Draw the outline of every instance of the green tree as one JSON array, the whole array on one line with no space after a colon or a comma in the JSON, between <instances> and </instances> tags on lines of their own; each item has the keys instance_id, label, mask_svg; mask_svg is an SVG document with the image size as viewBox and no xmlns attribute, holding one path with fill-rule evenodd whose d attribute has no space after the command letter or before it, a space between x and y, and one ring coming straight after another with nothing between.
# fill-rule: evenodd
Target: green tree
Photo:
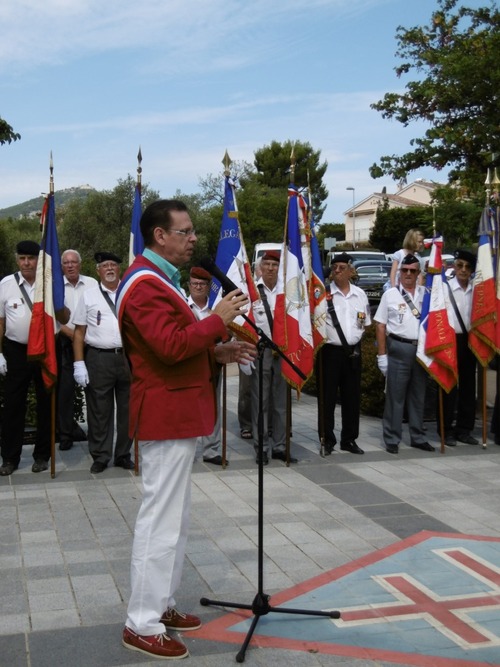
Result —
<instances>
[{"instance_id":1,"label":"green tree","mask_svg":"<svg viewBox=\"0 0 500 667\"><path fill-rule=\"evenodd\" d=\"M11 218L0 221L0 278L17 270L17 266L15 260L15 252L16 246L19 241L30 239L35 241L40 242L41 238L41 233L39 219L25 216L15 220Z\"/></svg>"},{"instance_id":2,"label":"green tree","mask_svg":"<svg viewBox=\"0 0 500 667\"><path fill-rule=\"evenodd\" d=\"M4 119L0 117L0 146L6 143L10 143L17 140L21 139L21 135L13 130L13 129Z\"/></svg>"},{"instance_id":3,"label":"green tree","mask_svg":"<svg viewBox=\"0 0 500 667\"><path fill-rule=\"evenodd\" d=\"M120 179L113 190L91 192L85 200L73 200L63 208L55 209L59 222L58 229L60 249L74 248L79 251L82 257L82 272L93 276L95 272L94 252L105 250L116 253L122 257L126 266L128 252L135 185L135 181L130 175L125 179ZM159 198L159 193L151 189L146 185L142 185L142 203L144 208L153 201Z\"/></svg>"},{"instance_id":4,"label":"green tree","mask_svg":"<svg viewBox=\"0 0 500 667\"><path fill-rule=\"evenodd\" d=\"M403 60L395 70L399 78L412 72L420 77L408 82L403 93L387 93L384 98L371 106L385 118L395 120L406 126L415 121L424 121L428 127L423 136L410 140L412 150L402 155L385 155L369 169L374 178L387 174L398 179L421 167L431 167L439 170L449 167L449 181L458 180L476 189L482 186L487 165L491 164L489 154L500 148L500 124L498 120L498 108L500 84L500 68L497 63L500 50L500 10L494 5L473 9L458 5L460 0L438 0L438 8L432 15L428 25L409 28L398 27L396 35L398 46L396 55Z\"/></svg>"},{"instance_id":5,"label":"green tree","mask_svg":"<svg viewBox=\"0 0 500 667\"><path fill-rule=\"evenodd\" d=\"M370 234L370 242L373 247L377 247L384 252L389 253L396 251L402 247L403 240L408 230L414 228L421 229L425 236L432 236L433 211L431 207L423 207L423 206L403 208L390 208L386 205L379 207L377 214L375 223Z\"/></svg>"}]
</instances>

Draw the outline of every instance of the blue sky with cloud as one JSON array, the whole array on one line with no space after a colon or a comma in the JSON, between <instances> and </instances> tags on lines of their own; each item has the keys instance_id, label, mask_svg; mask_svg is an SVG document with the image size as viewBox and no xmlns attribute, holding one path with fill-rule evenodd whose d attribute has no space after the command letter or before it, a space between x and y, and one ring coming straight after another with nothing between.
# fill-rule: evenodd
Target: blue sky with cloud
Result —
<instances>
[{"instance_id":1,"label":"blue sky with cloud","mask_svg":"<svg viewBox=\"0 0 500 667\"><path fill-rule=\"evenodd\" d=\"M86 183L100 189L114 188L118 179L136 173L136 156L140 144L143 156L143 180L168 198L178 189L186 193L197 192L200 177L220 172L226 148L233 160L253 161L253 151L275 140L308 140L329 164L325 179L330 194L324 221L343 222L343 212L352 205L352 192L345 187L355 187L356 202L385 186L392 192L396 186L389 178L372 180L367 169L383 154L402 153L409 149L409 140L423 131L384 120L369 106L387 92L401 90L405 82L395 76L396 27L427 24L438 0L141 0L4 0L0 8L0 113L22 136L21 141L0 148L0 209L35 196L47 189L49 154L53 152L56 190ZM446 175L424 170L410 176L446 181ZM484 6L488 0L465 0L468 6Z\"/></svg>"}]
</instances>

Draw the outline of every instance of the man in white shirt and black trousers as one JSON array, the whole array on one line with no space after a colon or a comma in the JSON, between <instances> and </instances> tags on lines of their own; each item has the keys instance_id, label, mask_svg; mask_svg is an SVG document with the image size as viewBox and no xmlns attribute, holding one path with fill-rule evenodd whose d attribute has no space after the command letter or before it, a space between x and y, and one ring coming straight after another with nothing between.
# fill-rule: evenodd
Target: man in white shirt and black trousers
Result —
<instances>
[{"instance_id":1,"label":"man in white shirt and black trousers","mask_svg":"<svg viewBox=\"0 0 500 667\"><path fill-rule=\"evenodd\" d=\"M318 402L323 401L318 410L319 420L319 433L324 439L324 454L331 454L336 443L336 437L334 433L335 421L335 408L337 393L340 392L342 424L340 436L340 449L355 454L365 454L356 442L359 432L361 381L361 349L360 342L366 326L371 324L369 304L368 299L364 291L351 283L352 271L352 257L344 252L334 256L331 266L330 281L330 297L328 298L327 339L319 354L317 377L320 377L321 389L318 395Z\"/></svg>"}]
</instances>

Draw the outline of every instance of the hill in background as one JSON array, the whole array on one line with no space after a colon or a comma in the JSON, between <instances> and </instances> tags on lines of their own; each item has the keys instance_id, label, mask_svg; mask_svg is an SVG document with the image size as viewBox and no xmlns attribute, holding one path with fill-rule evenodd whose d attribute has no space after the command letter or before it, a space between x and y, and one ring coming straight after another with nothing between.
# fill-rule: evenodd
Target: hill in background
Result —
<instances>
[{"instance_id":1,"label":"hill in background","mask_svg":"<svg viewBox=\"0 0 500 667\"><path fill-rule=\"evenodd\" d=\"M7 208L0 209L0 219L18 219L25 216L30 217L35 217L39 215L42 209L45 196L41 195L40 196ZM83 199L87 197L89 193L95 191L95 188L87 184L56 191L55 198L56 207L63 206L73 199Z\"/></svg>"}]
</instances>

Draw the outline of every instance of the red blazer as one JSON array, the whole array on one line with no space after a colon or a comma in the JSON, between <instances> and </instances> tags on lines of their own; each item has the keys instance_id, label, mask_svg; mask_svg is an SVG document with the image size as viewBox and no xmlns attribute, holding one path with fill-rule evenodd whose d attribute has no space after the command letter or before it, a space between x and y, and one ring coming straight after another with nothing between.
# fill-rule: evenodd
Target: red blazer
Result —
<instances>
[{"instance_id":1,"label":"red blazer","mask_svg":"<svg viewBox=\"0 0 500 667\"><path fill-rule=\"evenodd\" d=\"M197 320L184 298L161 271L143 256L138 256L122 277L125 285L128 274L138 267L152 269L171 285L167 285L159 278L152 275L133 282L124 297L120 310L121 333L125 350L131 364L132 376L129 417L129 434L143 440L181 439L210 434L213 430L216 416L215 387L214 383L215 369L213 350L216 343L226 336L226 329L221 317L213 315L202 320Z\"/></svg>"}]
</instances>

